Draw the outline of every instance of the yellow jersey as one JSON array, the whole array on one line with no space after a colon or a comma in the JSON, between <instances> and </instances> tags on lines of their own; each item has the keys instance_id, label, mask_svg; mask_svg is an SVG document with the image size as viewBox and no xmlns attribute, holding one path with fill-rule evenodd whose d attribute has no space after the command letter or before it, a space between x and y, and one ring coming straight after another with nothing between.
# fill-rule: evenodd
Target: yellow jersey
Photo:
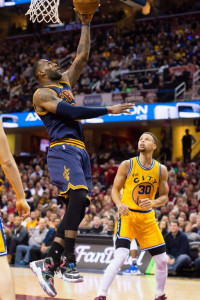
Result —
<instances>
[{"instance_id":1,"label":"yellow jersey","mask_svg":"<svg viewBox=\"0 0 200 300\"><path fill-rule=\"evenodd\" d=\"M161 173L161 164L153 159L152 164L149 168L145 168L140 162L139 158L138 156L130 159L130 167L123 189L123 194L121 202L129 206L129 208L134 210L141 211L145 210L140 208L139 203L141 199L150 198L148 199L154 200L159 186L159 182Z\"/></svg>"}]
</instances>

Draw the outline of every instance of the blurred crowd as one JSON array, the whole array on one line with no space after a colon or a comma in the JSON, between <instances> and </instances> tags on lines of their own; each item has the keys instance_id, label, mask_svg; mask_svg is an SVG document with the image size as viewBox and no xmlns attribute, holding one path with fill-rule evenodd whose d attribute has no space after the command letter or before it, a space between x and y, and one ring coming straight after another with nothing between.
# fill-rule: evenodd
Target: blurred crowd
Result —
<instances>
[{"instance_id":1,"label":"blurred crowd","mask_svg":"<svg viewBox=\"0 0 200 300\"><path fill-rule=\"evenodd\" d=\"M148 21L143 20L134 24L129 28L118 29L114 24L110 27L102 26L96 27L92 29L92 39L90 56L88 64L85 68L78 82L73 88L74 95L81 94L94 94L106 92L109 93L138 91L139 92L153 89L157 90L156 96L153 101L164 102L174 100L174 90L180 83L184 81L189 89L192 82L192 74L199 67L200 57L200 26L198 14L173 18L159 19ZM80 30L70 31L56 31L56 33L46 33L36 34L19 38L10 38L5 40L0 46L0 113L32 111L32 95L38 86L33 79L31 70L32 66L38 59L43 58L51 60L62 65L62 59L67 57L65 68L69 66L74 59L80 35ZM139 72L139 70L147 70L144 72Z\"/></svg>"},{"instance_id":2,"label":"blurred crowd","mask_svg":"<svg viewBox=\"0 0 200 300\"><path fill-rule=\"evenodd\" d=\"M27 265L30 261L44 257L55 236L57 228L65 212L65 205L59 197L58 189L51 184L45 154L41 153L27 163L19 162L18 166L21 176L27 200L31 208L31 214L29 219L24 222L18 217L15 205L16 197L3 172L0 170L0 207L7 240L9 262L18 265ZM169 175L168 183L169 187L169 202L164 206L155 210L156 218L164 237L169 232L171 223L177 222L178 230L187 236L187 241L200 242L200 162L189 162L184 164L178 159L173 163L167 160L166 165ZM113 234L117 215L117 210L111 198L111 193L113 181L118 169L119 158L107 150L104 154L102 150L97 158L96 152L90 153L93 185L91 202L86 210L86 214L79 227L79 233L99 234L103 235L108 234ZM126 157L137 156L137 151L133 151L134 147L125 145ZM197 250L194 259L200 255Z\"/></svg>"}]
</instances>

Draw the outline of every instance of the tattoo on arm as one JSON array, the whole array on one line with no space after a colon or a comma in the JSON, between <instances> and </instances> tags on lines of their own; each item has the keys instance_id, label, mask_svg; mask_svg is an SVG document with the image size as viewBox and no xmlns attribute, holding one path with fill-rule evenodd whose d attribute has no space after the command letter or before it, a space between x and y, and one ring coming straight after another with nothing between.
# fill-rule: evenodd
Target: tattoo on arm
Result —
<instances>
[{"instance_id":1,"label":"tattoo on arm","mask_svg":"<svg viewBox=\"0 0 200 300\"><path fill-rule=\"evenodd\" d=\"M55 93L49 89L41 89L43 90L39 90L37 94L35 95L34 99L34 103L36 106L36 108L40 107L39 108L44 110L48 112L56 113L57 106L61 99L57 97Z\"/></svg>"},{"instance_id":2,"label":"tattoo on arm","mask_svg":"<svg viewBox=\"0 0 200 300\"><path fill-rule=\"evenodd\" d=\"M90 28L87 26L83 26L81 31L81 35L79 43L77 50L77 56L81 55L79 54L83 54L87 57L85 58L88 59L90 48Z\"/></svg>"},{"instance_id":3,"label":"tattoo on arm","mask_svg":"<svg viewBox=\"0 0 200 300\"><path fill-rule=\"evenodd\" d=\"M87 26L83 26L82 28L80 40L78 45L76 58L74 61L66 74L66 77L63 77L63 79L66 78L69 82L72 87L75 83L76 83L80 76L87 62L89 56L90 46L90 28Z\"/></svg>"}]
</instances>

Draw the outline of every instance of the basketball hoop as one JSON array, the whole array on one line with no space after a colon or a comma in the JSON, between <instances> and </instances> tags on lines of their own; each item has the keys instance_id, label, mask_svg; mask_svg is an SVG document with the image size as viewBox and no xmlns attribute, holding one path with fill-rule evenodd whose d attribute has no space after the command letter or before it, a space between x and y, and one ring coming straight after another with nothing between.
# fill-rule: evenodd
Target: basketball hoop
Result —
<instances>
[{"instance_id":1,"label":"basketball hoop","mask_svg":"<svg viewBox=\"0 0 200 300\"><path fill-rule=\"evenodd\" d=\"M27 15L29 15L30 19L33 23L36 21L40 23L41 22L43 21L47 23L51 22L56 23L62 24L62 23L59 18L58 12L58 8L60 0L31 0L31 5L30 3L29 9L26 14Z\"/></svg>"}]
</instances>

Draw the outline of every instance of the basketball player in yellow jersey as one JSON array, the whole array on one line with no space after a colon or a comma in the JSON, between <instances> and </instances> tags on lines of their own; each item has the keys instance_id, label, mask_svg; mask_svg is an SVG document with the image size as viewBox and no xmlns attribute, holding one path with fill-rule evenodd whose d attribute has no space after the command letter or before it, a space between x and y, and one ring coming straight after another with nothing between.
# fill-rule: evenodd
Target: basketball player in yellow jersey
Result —
<instances>
[{"instance_id":1,"label":"basketball player in yellow jersey","mask_svg":"<svg viewBox=\"0 0 200 300\"><path fill-rule=\"evenodd\" d=\"M8 144L7 139L4 132L1 119L0 120L0 163L3 170L6 176L16 192L17 198L16 206L19 214L24 220L29 216L30 210L29 206L26 201L19 172L16 164L11 153L10 152ZM7 258L7 252L5 240L5 236L1 219L1 214L0 217L0 300L14 300L15 298L14 285L12 277Z\"/></svg>"},{"instance_id":2,"label":"basketball player in yellow jersey","mask_svg":"<svg viewBox=\"0 0 200 300\"><path fill-rule=\"evenodd\" d=\"M116 236L116 247L114 259L107 268L102 281L101 287L95 300L106 300L107 292L119 269L123 264L129 254L130 244L133 238L136 238L140 245L141 250L148 250L154 258L156 264L155 275L156 283L155 300L163 300L167 299L164 291L167 275L167 264L166 249L164 240L155 219L155 215L152 208L162 206L166 204L168 200L168 173L166 167L160 164L152 158L153 153L157 146L157 139L151 132L144 132L140 138L138 144L139 156L125 161L121 164L116 175L112 191L112 197L118 209L119 214L118 225ZM121 201L120 191L123 187L123 195ZM157 189L159 192L159 197L155 199Z\"/></svg>"}]
</instances>

